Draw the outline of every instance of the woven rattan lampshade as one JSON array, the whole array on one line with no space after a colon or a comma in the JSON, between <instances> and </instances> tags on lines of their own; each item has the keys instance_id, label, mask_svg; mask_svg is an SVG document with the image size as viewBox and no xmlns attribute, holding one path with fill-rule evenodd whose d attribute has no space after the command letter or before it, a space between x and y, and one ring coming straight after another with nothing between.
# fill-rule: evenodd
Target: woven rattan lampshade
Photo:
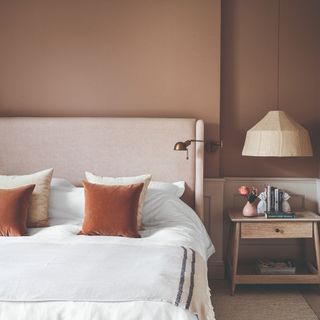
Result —
<instances>
[{"instance_id":1,"label":"woven rattan lampshade","mask_svg":"<svg viewBox=\"0 0 320 320\"><path fill-rule=\"evenodd\" d=\"M296 157L313 156L312 148L308 131L289 116L284 111L269 111L266 116L247 132L245 142L242 153L242 155L247 156L270 157Z\"/></svg>"}]
</instances>

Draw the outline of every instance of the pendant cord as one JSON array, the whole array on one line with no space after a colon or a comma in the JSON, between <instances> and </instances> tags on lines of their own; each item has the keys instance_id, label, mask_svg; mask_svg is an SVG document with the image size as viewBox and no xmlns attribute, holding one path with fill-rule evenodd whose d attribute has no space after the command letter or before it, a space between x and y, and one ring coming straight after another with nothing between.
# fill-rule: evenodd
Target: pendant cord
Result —
<instances>
[{"instance_id":1,"label":"pendant cord","mask_svg":"<svg viewBox=\"0 0 320 320\"><path fill-rule=\"evenodd\" d=\"M281 4L281 0L278 0L278 19L277 38L277 110L279 110L279 104L280 96L279 98L280 92L280 20Z\"/></svg>"}]
</instances>

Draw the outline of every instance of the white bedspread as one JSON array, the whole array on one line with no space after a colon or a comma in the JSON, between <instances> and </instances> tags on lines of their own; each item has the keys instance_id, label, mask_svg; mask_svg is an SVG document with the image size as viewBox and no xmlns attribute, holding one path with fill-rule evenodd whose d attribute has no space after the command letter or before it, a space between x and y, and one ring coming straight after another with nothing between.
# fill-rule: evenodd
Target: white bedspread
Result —
<instances>
[{"instance_id":1,"label":"white bedspread","mask_svg":"<svg viewBox=\"0 0 320 320\"><path fill-rule=\"evenodd\" d=\"M162 246L121 245L109 244L30 244L17 243L13 244L0 244L0 300L11 302L80 301L101 302L158 301L164 301L185 309L197 315L200 320L213 319L209 294L207 289L206 264L200 255L193 250L184 247Z\"/></svg>"},{"instance_id":2,"label":"white bedspread","mask_svg":"<svg viewBox=\"0 0 320 320\"><path fill-rule=\"evenodd\" d=\"M14 255L14 245L21 248L31 243L42 247L55 245L80 246L101 248L109 246L135 247L148 248L155 250L168 246L175 250L181 246L194 249L205 260L214 252L212 244L203 226L193 211L181 201L167 195L159 194L148 194L144 209L144 217L143 221L145 228L141 233L142 239L133 239L114 237L77 236L81 226L81 220L72 221L63 219L51 220L49 228L29 229L29 236L13 238L1 237L0 246L7 254ZM87 301L61 301L29 302L25 300L18 302L12 298L12 302L4 301L0 302L0 320L23 319L41 320L46 319L59 319L100 320L104 319L115 320L137 319L142 320L148 319L189 320L197 318L190 312L165 301L141 301L117 302ZM30 255L30 261L37 258L37 251ZM19 268L19 262L16 267Z\"/></svg>"}]
</instances>

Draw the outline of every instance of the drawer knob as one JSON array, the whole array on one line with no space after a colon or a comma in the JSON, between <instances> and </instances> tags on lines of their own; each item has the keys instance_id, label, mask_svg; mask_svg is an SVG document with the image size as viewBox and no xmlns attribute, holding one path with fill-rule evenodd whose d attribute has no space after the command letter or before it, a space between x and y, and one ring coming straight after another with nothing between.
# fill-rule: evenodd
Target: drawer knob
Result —
<instances>
[{"instance_id":1,"label":"drawer knob","mask_svg":"<svg viewBox=\"0 0 320 320\"><path fill-rule=\"evenodd\" d=\"M281 231L278 227L277 229L276 227L275 232L279 233Z\"/></svg>"}]
</instances>

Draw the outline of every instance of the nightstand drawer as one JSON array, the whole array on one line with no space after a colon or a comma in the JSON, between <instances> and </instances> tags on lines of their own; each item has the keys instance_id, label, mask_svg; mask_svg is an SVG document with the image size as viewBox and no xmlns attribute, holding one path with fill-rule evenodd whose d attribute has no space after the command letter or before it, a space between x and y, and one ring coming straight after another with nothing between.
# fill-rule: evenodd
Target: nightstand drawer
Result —
<instances>
[{"instance_id":1,"label":"nightstand drawer","mask_svg":"<svg viewBox=\"0 0 320 320\"><path fill-rule=\"evenodd\" d=\"M241 223L241 238L294 238L313 238L313 229L312 222L264 222L262 223L257 222L253 223Z\"/></svg>"}]
</instances>

